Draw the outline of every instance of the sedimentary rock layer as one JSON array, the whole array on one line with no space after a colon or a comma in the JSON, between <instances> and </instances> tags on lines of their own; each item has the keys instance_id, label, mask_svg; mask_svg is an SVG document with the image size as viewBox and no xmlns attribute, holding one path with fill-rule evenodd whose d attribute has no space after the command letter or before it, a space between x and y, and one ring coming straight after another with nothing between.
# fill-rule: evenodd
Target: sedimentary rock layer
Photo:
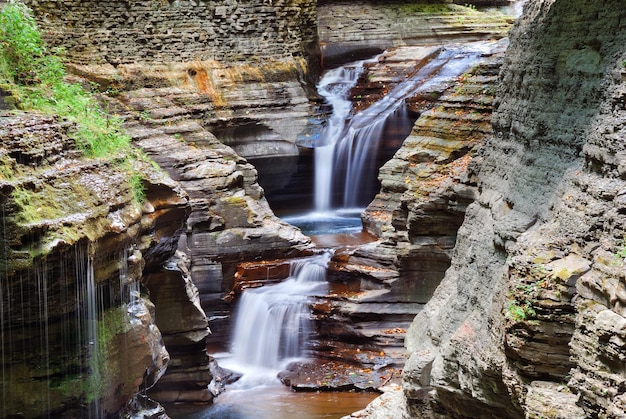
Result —
<instances>
[{"instance_id":1,"label":"sedimentary rock layer","mask_svg":"<svg viewBox=\"0 0 626 419\"><path fill-rule=\"evenodd\" d=\"M260 61L288 57L295 55L303 56L315 47L316 34L315 27L316 12L314 0L251 0L239 1L231 0L209 1L180 0L172 1L157 0L141 1L53 1L27 0L26 4L34 10L48 42L53 46L64 46L70 62L82 64L108 64L188 62L212 59L224 62Z\"/></svg>"},{"instance_id":2,"label":"sedimentary rock layer","mask_svg":"<svg viewBox=\"0 0 626 419\"><path fill-rule=\"evenodd\" d=\"M152 385L165 371L169 357L155 323L155 311L140 283L144 269L158 271L162 259L167 259L175 250L188 210L187 196L170 178L145 163L137 162L137 168L142 174L146 198L142 206L135 198L128 180L129 172L117 159L88 159L78 150L70 136L74 125L57 118L29 113L7 114L0 115L0 155L2 160L0 175L2 218L2 292L0 299L2 330L2 416L12 416L18 412L26 417L99 415L116 413L143 387Z\"/></svg>"},{"instance_id":3,"label":"sedimentary rock layer","mask_svg":"<svg viewBox=\"0 0 626 419\"><path fill-rule=\"evenodd\" d=\"M416 318L406 337L410 357L404 372L404 391L409 412L430 404L436 415L451 417L624 417L623 343L620 326L624 321L622 308L624 219L622 193L624 189L625 124L624 93L626 46L625 11L620 1L528 1L522 18L514 28L501 75L493 119L494 135L481 151L478 173L479 200L469 206L459 232L451 266L430 302Z\"/></svg>"},{"instance_id":4,"label":"sedimentary rock layer","mask_svg":"<svg viewBox=\"0 0 626 419\"><path fill-rule=\"evenodd\" d=\"M332 66L337 63L352 61L379 53L390 47L423 45L440 45L453 42L464 42L476 40L484 40L506 36L512 22L512 12L505 10L487 15L479 11L472 5L472 1L464 2L459 5L441 2L409 2L400 0L384 1L343 1L319 0L317 19L320 47L323 66ZM489 1L491 5L512 3L508 1L495 2Z\"/></svg>"}]
</instances>

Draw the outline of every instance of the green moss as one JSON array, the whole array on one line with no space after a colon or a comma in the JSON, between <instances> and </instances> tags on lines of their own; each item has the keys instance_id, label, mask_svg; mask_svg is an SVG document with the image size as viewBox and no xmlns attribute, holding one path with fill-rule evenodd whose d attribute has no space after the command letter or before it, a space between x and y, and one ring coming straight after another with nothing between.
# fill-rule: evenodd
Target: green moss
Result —
<instances>
[{"instance_id":1,"label":"green moss","mask_svg":"<svg viewBox=\"0 0 626 419\"><path fill-rule=\"evenodd\" d=\"M36 223L45 219L54 219L63 215L63 209L59 207L61 203L50 197L52 199L46 199L45 194L37 193L31 190L20 187L16 187L12 193L12 199L19 209L18 216L18 222L25 224L29 224Z\"/></svg>"},{"instance_id":2,"label":"green moss","mask_svg":"<svg viewBox=\"0 0 626 419\"><path fill-rule=\"evenodd\" d=\"M425 14L444 14L453 12L454 10L453 6L448 4L426 3L408 3L400 5L400 9L401 13L412 14L418 13Z\"/></svg>"},{"instance_id":3,"label":"green moss","mask_svg":"<svg viewBox=\"0 0 626 419\"><path fill-rule=\"evenodd\" d=\"M84 394L88 402L93 402L106 396L106 392L115 381L119 373L118 368L113 363L109 353L114 350L114 341L116 336L126 333L130 330L130 320L124 306L109 309L102 314L102 318L98 321L97 330L98 340L97 353L92 355L91 371L84 386Z\"/></svg>"}]
</instances>

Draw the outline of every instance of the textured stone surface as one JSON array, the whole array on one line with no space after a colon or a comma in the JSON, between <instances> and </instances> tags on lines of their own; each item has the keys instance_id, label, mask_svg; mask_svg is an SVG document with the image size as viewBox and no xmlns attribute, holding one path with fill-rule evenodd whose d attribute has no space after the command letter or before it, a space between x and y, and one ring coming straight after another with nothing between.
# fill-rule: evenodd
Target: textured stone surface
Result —
<instances>
[{"instance_id":1,"label":"textured stone surface","mask_svg":"<svg viewBox=\"0 0 626 419\"><path fill-rule=\"evenodd\" d=\"M33 9L48 41L52 46L64 46L71 62L85 64L111 64L188 62L211 59L228 62L257 61L295 56L302 56L312 48L316 39L315 26L315 0L245 0L199 1L187 0L165 1L157 0L141 1L64 1L30 0L25 3ZM72 35L67 37L69 27Z\"/></svg>"},{"instance_id":2,"label":"textured stone surface","mask_svg":"<svg viewBox=\"0 0 626 419\"><path fill-rule=\"evenodd\" d=\"M311 241L298 230L275 217L264 197L264 191L257 183L257 173L254 167L234 152L232 148L219 142L213 134L205 129L193 111L193 107L167 107L186 94L193 96L198 93L172 88L156 89L141 89L122 92L110 103L111 108L125 114L127 128L137 145L147 152L188 193L192 208L179 248L188 255L191 261L190 270L191 279L199 290L201 303L209 318L212 334L207 340L222 345L228 341L230 306L223 298L232 290L237 266L240 262L286 258L305 254ZM158 117L145 117L163 111L178 110Z\"/></svg>"},{"instance_id":3,"label":"textured stone surface","mask_svg":"<svg viewBox=\"0 0 626 419\"><path fill-rule=\"evenodd\" d=\"M156 259L173 254L188 211L187 197L170 178L149 166L137 166L144 178L146 200L143 206L136 202L127 178L129 171L111 159L85 159L68 136L73 125L53 117L27 113L1 115L0 141L1 169L0 181L2 214L2 292L0 303L3 335L2 344L2 416L20 413L28 417L67 415L76 417L117 412L143 387L150 386L163 374L169 358L158 329L154 323L154 305L140 296L143 269L158 270Z\"/></svg>"},{"instance_id":4,"label":"textured stone surface","mask_svg":"<svg viewBox=\"0 0 626 419\"><path fill-rule=\"evenodd\" d=\"M458 236L451 266L431 300L417 316L406 337L410 357L404 372L404 389L410 407L430 405L436 414L448 417L623 417L623 352L620 335L621 246L624 233L624 218L620 212L619 195L625 184L621 173L624 127L624 8L618 0L601 4L578 1L528 1L524 15L511 34L511 42L501 74L493 121L494 135L479 154L478 185L480 193L477 202L469 206Z\"/></svg>"},{"instance_id":5,"label":"textured stone surface","mask_svg":"<svg viewBox=\"0 0 626 419\"><path fill-rule=\"evenodd\" d=\"M319 4L317 18L322 65L332 67L336 62L344 63L382 52L391 47L418 45L440 45L453 42L463 42L505 37L512 23L513 9L504 9L495 13L486 13L467 6L475 2L469 1L458 4L435 4L427 2L408 2L400 0L384 1L338 1L320 0ZM493 7L497 3L507 5L512 2L506 1L489 2Z\"/></svg>"},{"instance_id":6,"label":"textured stone surface","mask_svg":"<svg viewBox=\"0 0 626 419\"><path fill-rule=\"evenodd\" d=\"M210 332L206 315L201 306L198 290L192 281L189 268L191 262L185 254L179 251L165 263L165 269L145 276L142 282L149 288L151 300L155 303L155 322L162 334L165 345L169 349L170 359L167 372L149 391L149 396L162 403L199 402L208 402L213 398L207 387L213 378L209 370L210 361L206 352L205 338Z\"/></svg>"}]
</instances>

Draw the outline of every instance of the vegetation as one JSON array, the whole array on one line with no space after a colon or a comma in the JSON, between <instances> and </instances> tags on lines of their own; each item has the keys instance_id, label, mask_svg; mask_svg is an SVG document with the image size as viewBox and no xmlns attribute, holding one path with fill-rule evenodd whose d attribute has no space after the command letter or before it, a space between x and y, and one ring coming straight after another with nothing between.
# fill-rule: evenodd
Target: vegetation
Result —
<instances>
[{"instance_id":1,"label":"vegetation","mask_svg":"<svg viewBox=\"0 0 626 419\"><path fill-rule=\"evenodd\" d=\"M515 322L520 322L526 320L531 319L536 317L536 313L534 309L530 300L525 300L523 304L519 305L516 301L509 301L506 316Z\"/></svg>"},{"instance_id":2,"label":"vegetation","mask_svg":"<svg viewBox=\"0 0 626 419\"><path fill-rule=\"evenodd\" d=\"M75 123L75 129L68 134L87 157L96 158L108 157L122 161L130 159L145 158L131 147L129 136L124 133L120 119L110 115L103 111L94 97L83 89L79 84L67 82L65 69L61 58L63 50L57 49L50 51L45 44L34 19L28 8L19 2L10 2L0 12L0 88L10 93L22 110L32 110L63 117ZM141 176L131 171L130 177Z\"/></svg>"}]
</instances>

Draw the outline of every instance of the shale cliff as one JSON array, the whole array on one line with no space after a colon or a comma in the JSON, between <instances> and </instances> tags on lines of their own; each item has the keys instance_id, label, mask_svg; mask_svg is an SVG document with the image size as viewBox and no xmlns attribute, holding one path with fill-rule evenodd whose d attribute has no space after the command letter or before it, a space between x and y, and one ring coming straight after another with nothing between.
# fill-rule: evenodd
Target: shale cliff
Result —
<instances>
[{"instance_id":1,"label":"shale cliff","mask_svg":"<svg viewBox=\"0 0 626 419\"><path fill-rule=\"evenodd\" d=\"M2 335L2 393L1 416L39 417L61 415L67 417L112 414L123 408L141 389L152 386L165 371L170 358L155 322L155 309L142 282L148 272L159 272L161 263L173 254L188 211L187 195L168 177L139 160L136 168L142 172L145 201L141 206L130 188L128 169L117 159L90 159L77 149L69 134L75 128L73 124L55 117L32 113L0 114L0 143L1 149L0 202L2 209L2 292L0 300ZM209 332L203 312L193 328L201 335ZM178 307L193 303L187 298Z\"/></svg>"},{"instance_id":2,"label":"shale cliff","mask_svg":"<svg viewBox=\"0 0 626 419\"><path fill-rule=\"evenodd\" d=\"M409 357L403 375L402 391L370 412L370 417L413 417L420 415L439 417L625 417L623 330L624 244L625 135L626 13L620 1L591 2L529 0L511 35L496 95L492 135L475 158L478 194L468 207L458 235L450 267L432 298L411 324L405 343ZM393 399L398 407L385 412Z\"/></svg>"}]
</instances>

